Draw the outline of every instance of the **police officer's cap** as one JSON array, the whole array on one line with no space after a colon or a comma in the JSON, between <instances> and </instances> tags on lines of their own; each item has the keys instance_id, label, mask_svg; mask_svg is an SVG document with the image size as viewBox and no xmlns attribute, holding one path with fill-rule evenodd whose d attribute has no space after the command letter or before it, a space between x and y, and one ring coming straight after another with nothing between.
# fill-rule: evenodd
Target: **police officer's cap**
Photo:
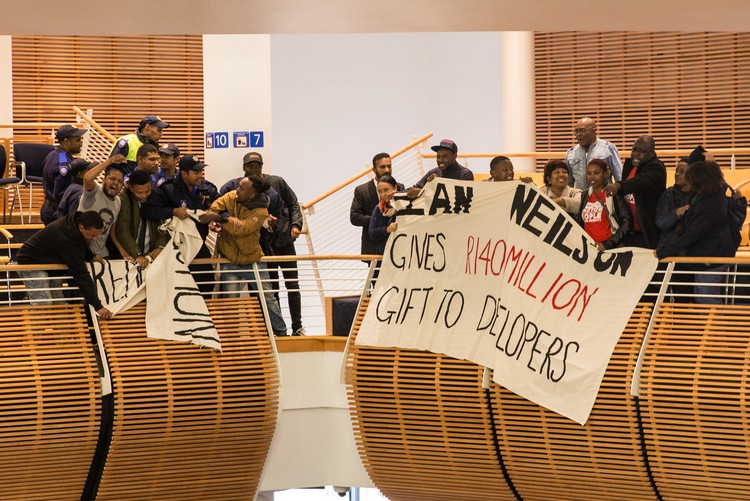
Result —
<instances>
[{"instance_id":1,"label":"police officer's cap","mask_svg":"<svg viewBox=\"0 0 750 501\"><path fill-rule=\"evenodd\" d=\"M190 154L186 154L180 159L179 163L179 167L180 171L190 171L201 172L208 165L200 161L200 160L197 156Z\"/></svg>"},{"instance_id":2,"label":"police officer's cap","mask_svg":"<svg viewBox=\"0 0 750 501\"><path fill-rule=\"evenodd\" d=\"M167 128L171 125L164 121L159 117L155 115L147 115L140 121L139 128L143 129L142 128L147 125L153 125L159 127L163 129Z\"/></svg>"},{"instance_id":3,"label":"police officer's cap","mask_svg":"<svg viewBox=\"0 0 750 501\"><path fill-rule=\"evenodd\" d=\"M81 136L88 131L85 129L80 129L72 125L67 124L60 127L56 132L56 137L59 142L67 138L72 137L77 137Z\"/></svg>"}]
</instances>

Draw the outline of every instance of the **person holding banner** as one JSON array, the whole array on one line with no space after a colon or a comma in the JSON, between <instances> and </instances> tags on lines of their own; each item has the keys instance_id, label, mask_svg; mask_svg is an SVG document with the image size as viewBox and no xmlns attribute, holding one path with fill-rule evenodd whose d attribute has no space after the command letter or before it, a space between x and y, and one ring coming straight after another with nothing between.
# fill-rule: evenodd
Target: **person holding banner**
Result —
<instances>
[{"instance_id":1,"label":"person holding banner","mask_svg":"<svg viewBox=\"0 0 750 501\"><path fill-rule=\"evenodd\" d=\"M369 226L369 235L375 246L374 254L383 254L388 239L391 233L397 231L397 224L395 221L395 209L391 205L394 195L397 191L399 185L391 175L383 175L378 182L378 193L380 197L380 201L373 211Z\"/></svg>"},{"instance_id":2,"label":"person holding banner","mask_svg":"<svg viewBox=\"0 0 750 501\"><path fill-rule=\"evenodd\" d=\"M436 152L436 159L437 167L430 170L411 188L406 191L409 198L416 198L424 187L426 183L431 181L436 177L459 180L474 180L473 172L467 168L460 165L457 161L457 156L458 148L455 142L449 139L442 139L439 144L431 147L432 150Z\"/></svg>"},{"instance_id":3,"label":"person holding banner","mask_svg":"<svg viewBox=\"0 0 750 501\"><path fill-rule=\"evenodd\" d=\"M588 188L581 201L578 219L586 232L596 243L596 247L600 251L608 250L620 246L623 240L630 230L631 218L627 204L621 195L607 195L605 189L607 183L611 178L610 168L604 160L596 158L590 161L587 167L587 174Z\"/></svg>"},{"instance_id":4,"label":"person holding banner","mask_svg":"<svg viewBox=\"0 0 750 501\"><path fill-rule=\"evenodd\" d=\"M509 158L505 156L495 156L490 163L490 177L484 181L493 182L497 182L514 181L514 166ZM531 177L520 177L519 180L525 183L533 182Z\"/></svg>"},{"instance_id":5,"label":"person holding banner","mask_svg":"<svg viewBox=\"0 0 750 501\"><path fill-rule=\"evenodd\" d=\"M259 262L263 254L260 244L260 231L269 216L268 210L269 198L265 193L270 185L259 177L243 177L236 190L226 193L212 203L207 213L215 221L221 223L221 231L217 239L217 248L220 255L229 260L229 264L221 264L223 275L222 290L230 293L224 297L237 297L243 282L247 282L249 289L257 291L259 287L252 264L257 263L261 282L265 282L265 302L274 335L285 336L287 330L278 301L270 284L266 264Z\"/></svg>"},{"instance_id":6,"label":"person holding banner","mask_svg":"<svg viewBox=\"0 0 750 501\"><path fill-rule=\"evenodd\" d=\"M152 190L152 181L151 176L147 170L137 169L130 175L128 187L120 196L121 207L112 237L113 242L120 252L122 259L137 263L140 269L145 269L159 255L170 239L168 232L159 229L160 222L146 219L141 216L141 206L147 202Z\"/></svg>"},{"instance_id":7,"label":"person holding banner","mask_svg":"<svg viewBox=\"0 0 750 501\"><path fill-rule=\"evenodd\" d=\"M569 186L569 175L567 166L563 160L554 159L547 162L544 169L543 178L545 186L540 190L549 197L557 204L574 217L579 213L581 204L582 192L580 189Z\"/></svg>"},{"instance_id":8,"label":"person holding banner","mask_svg":"<svg viewBox=\"0 0 750 501\"><path fill-rule=\"evenodd\" d=\"M17 261L19 265L65 264L73 278L73 282L79 289L86 303L93 307L101 318L108 319L112 317L111 311L104 307L96 292L97 288L85 263L92 260L94 256L88 245L102 234L104 222L98 212L90 210L83 212L78 212L54 221L37 232L22 245L18 252ZM27 288L27 294L32 304L52 304L55 299L64 301L61 279L50 277L55 273L44 270L20 270L18 273Z\"/></svg>"}]
</instances>

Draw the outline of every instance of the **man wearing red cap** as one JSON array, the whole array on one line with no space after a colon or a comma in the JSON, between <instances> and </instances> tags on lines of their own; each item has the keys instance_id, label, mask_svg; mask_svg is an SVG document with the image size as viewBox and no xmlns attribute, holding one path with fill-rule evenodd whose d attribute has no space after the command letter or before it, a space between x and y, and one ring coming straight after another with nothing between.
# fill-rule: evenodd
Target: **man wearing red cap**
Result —
<instances>
[{"instance_id":1,"label":"man wearing red cap","mask_svg":"<svg viewBox=\"0 0 750 501\"><path fill-rule=\"evenodd\" d=\"M82 136L86 133L86 129L80 129L72 125L63 125L57 130L56 135L58 146L46 156L43 165L43 189L45 196L45 201L40 211L41 220L46 225L57 219L55 215L61 199L71 181L70 166L74 159L73 155L80 153L83 141Z\"/></svg>"},{"instance_id":2,"label":"man wearing red cap","mask_svg":"<svg viewBox=\"0 0 750 501\"><path fill-rule=\"evenodd\" d=\"M139 148L144 144L152 144L158 148L159 146L158 142L163 134L163 129L169 128L170 124L162 120L156 115L146 115L140 122L139 127L134 133L123 136L117 140L110 153L110 157L120 153L127 159L127 166L123 166L123 170L126 175L135 170L137 163L136 155Z\"/></svg>"}]
</instances>

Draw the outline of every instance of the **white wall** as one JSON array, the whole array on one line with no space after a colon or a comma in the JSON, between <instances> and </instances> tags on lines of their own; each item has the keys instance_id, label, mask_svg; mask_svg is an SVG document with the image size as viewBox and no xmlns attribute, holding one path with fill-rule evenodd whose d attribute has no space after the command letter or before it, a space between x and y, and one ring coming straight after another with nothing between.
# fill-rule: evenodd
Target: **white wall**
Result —
<instances>
[{"instance_id":1,"label":"white wall","mask_svg":"<svg viewBox=\"0 0 750 501\"><path fill-rule=\"evenodd\" d=\"M265 170L270 172L273 161L271 150L273 139L271 132L271 104L270 35L203 35L205 132L225 131L229 133L230 147L225 149L206 149L205 158L209 166L206 170L206 177L220 187L225 181L242 175L242 158L249 151L259 151L268 165ZM264 132L265 146L261 148L233 148L231 144L233 131L260 131Z\"/></svg>"},{"instance_id":2,"label":"white wall","mask_svg":"<svg viewBox=\"0 0 750 501\"><path fill-rule=\"evenodd\" d=\"M271 35L271 61L274 146L274 172L285 177L302 201L310 200L363 168L376 152L396 150L424 133L433 132L435 143L444 137L455 140L461 151L483 152L502 150L502 33L413 33L406 34L305 35ZM479 172L488 172L488 161L476 160L469 166Z\"/></svg>"},{"instance_id":3,"label":"white wall","mask_svg":"<svg viewBox=\"0 0 750 501\"><path fill-rule=\"evenodd\" d=\"M7 123L12 122L12 49L10 36L0 36L0 123ZM8 129L0 129L0 136L6 137L13 132Z\"/></svg>"}]
</instances>

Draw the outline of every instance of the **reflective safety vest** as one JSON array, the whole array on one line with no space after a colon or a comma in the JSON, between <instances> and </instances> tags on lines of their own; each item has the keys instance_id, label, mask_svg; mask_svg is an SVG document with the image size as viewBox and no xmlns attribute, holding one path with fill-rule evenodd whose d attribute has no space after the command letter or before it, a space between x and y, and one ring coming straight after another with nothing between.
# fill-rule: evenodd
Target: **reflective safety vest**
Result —
<instances>
[{"instance_id":1,"label":"reflective safety vest","mask_svg":"<svg viewBox=\"0 0 750 501\"><path fill-rule=\"evenodd\" d=\"M140 139L136 133L131 133L120 138L115 144L110 153L110 157L115 152L123 153L125 155L130 171L135 170L137 163L136 155L139 148L144 144Z\"/></svg>"}]
</instances>

